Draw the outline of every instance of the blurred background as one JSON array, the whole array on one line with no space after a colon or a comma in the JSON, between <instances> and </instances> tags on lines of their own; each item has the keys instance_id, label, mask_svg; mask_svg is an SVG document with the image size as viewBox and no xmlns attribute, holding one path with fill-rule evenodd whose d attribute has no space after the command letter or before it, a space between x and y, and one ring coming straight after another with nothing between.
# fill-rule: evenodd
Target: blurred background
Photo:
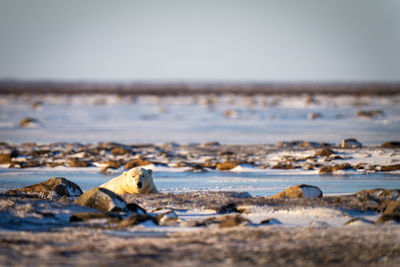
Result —
<instances>
[{"instance_id":1,"label":"blurred background","mask_svg":"<svg viewBox=\"0 0 400 267\"><path fill-rule=\"evenodd\" d=\"M90 81L238 81L247 82L262 81L400 81L400 2L396 0L339 0L335 1L307 0L299 2L295 0L274 1L249 0L189 1L169 0L132 1L74 0L69 1L51 0L0 0L0 79Z\"/></svg>"}]
</instances>

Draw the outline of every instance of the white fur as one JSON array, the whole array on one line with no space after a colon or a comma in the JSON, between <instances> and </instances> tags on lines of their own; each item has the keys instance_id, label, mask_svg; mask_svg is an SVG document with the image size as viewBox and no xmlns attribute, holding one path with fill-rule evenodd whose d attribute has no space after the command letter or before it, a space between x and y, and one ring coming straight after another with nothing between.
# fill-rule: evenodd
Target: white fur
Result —
<instances>
[{"instance_id":1,"label":"white fur","mask_svg":"<svg viewBox=\"0 0 400 267\"><path fill-rule=\"evenodd\" d=\"M152 169L147 170L140 167L136 167L124 172L123 174L119 176L114 178L107 182L99 186L99 187L108 189L112 191L117 194L122 195L128 193L132 194L155 193L159 193L153 181L152 174ZM142 185L139 189L138 184L140 181Z\"/></svg>"}]
</instances>

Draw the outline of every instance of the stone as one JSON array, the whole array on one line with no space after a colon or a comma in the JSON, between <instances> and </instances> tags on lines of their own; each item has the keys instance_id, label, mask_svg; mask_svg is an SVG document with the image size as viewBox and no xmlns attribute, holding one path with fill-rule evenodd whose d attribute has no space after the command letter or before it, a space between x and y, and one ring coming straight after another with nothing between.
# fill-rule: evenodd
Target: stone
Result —
<instances>
[{"instance_id":1,"label":"stone","mask_svg":"<svg viewBox=\"0 0 400 267\"><path fill-rule=\"evenodd\" d=\"M156 218L158 223L157 223L158 225L167 226L173 226L178 225L179 221L179 219L175 212L173 211L168 211L157 215Z\"/></svg>"},{"instance_id":2,"label":"stone","mask_svg":"<svg viewBox=\"0 0 400 267\"><path fill-rule=\"evenodd\" d=\"M351 139L346 139L342 140L340 147L343 148L361 148L362 146L362 144L360 142L353 138L349 138Z\"/></svg>"},{"instance_id":3,"label":"stone","mask_svg":"<svg viewBox=\"0 0 400 267\"><path fill-rule=\"evenodd\" d=\"M357 217L351 219L345 223L344 222L344 226L355 226L366 225L370 225L374 224L374 222L366 219L365 218Z\"/></svg>"},{"instance_id":4,"label":"stone","mask_svg":"<svg viewBox=\"0 0 400 267\"><path fill-rule=\"evenodd\" d=\"M150 221L157 225L158 223L157 219L154 217L150 215L144 214L135 214L126 218L119 223L118 226L122 228L130 227L147 221Z\"/></svg>"},{"instance_id":5,"label":"stone","mask_svg":"<svg viewBox=\"0 0 400 267\"><path fill-rule=\"evenodd\" d=\"M128 211L128 207L125 201L119 196L113 192L109 190L104 188L100 188L96 187L87 191L80 196L75 202L77 204L83 206L91 207L103 212L119 212Z\"/></svg>"},{"instance_id":6,"label":"stone","mask_svg":"<svg viewBox=\"0 0 400 267\"><path fill-rule=\"evenodd\" d=\"M373 118L382 117L384 114L385 113L381 110L360 110L358 111L357 112L357 117L364 118Z\"/></svg>"},{"instance_id":7,"label":"stone","mask_svg":"<svg viewBox=\"0 0 400 267\"><path fill-rule=\"evenodd\" d=\"M55 177L47 180L43 182L29 186L18 189L9 190L4 194L10 195L35 197L47 199L52 199L61 198L62 196L71 197L76 197L81 195L82 191L80 187L76 184L62 177Z\"/></svg>"},{"instance_id":8,"label":"stone","mask_svg":"<svg viewBox=\"0 0 400 267\"><path fill-rule=\"evenodd\" d=\"M353 169L351 165L348 163L342 163L340 164L335 165L332 167L332 171L335 172L339 171L340 170L344 170Z\"/></svg>"},{"instance_id":9,"label":"stone","mask_svg":"<svg viewBox=\"0 0 400 267\"><path fill-rule=\"evenodd\" d=\"M21 119L19 123L19 127L29 127L36 126L39 122L40 121L34 118L28 117L25 118Z\"/></svg>"},{"instance_id":10,"label":"stone","mask_svg":"<svg viewBox=\"0 0 400 267\"><path fill-rule=\"evenodd\" d=\"M300 143L297 145L301 148L320 148L321 146L321 144L314 142L304 141Z\"/></svg>"},{"instance_id":11,"label":"stone","mask_svg":"<svg viewBox=\"0 0 400 267\"><path fill-rule=\"evenodd\" d=\"M400 199L396 200L398 201L390 200L386 202L386 207L384 211L380 217L379 217L375 223L377 224L384 223L390 221L394 221L398 223L400 222Z\"/></svg>"},{"instance_id":12,"label":"stone","mask_svg":"<svg viewBox=\"0 0 400 267\"><path fill-rule=\"evenodd\" d=\"M135 159L131 160L125 164L124 168L127 169L131 169L137 167L144 166L152 164L150 161L146 160L145 160L138 158L139 159Z\"/></svg>"},{"instance_id":13,"label":"stone","mask_svg":"<svg viewBox=\"0 0 400 267\"><path fill-rule=\"evenodd\" d=\"M75 158L71 159L71 160L69 164L70 167L89 167L90 165L90 163L86 161Z\"/></svg>"},{"instance_id":14,"label":"stone","mask_svg":"<svg viewBox=\"0 0 400 267\"><path fill-rule=\"evenodd\" d=\"M121 147L113 147L115 148L111 149L110 153L115 156L122 155L124 155L130 153L131 151L125 148Z\"/></svg>"},{"instance_id":15,"label":"stone","mask_svg":"<svg viewBox=\"0 0 400 267\"><path fill-rule=\"evenodd\" d=\"M249 220L240 215L226 215L222 217L221 217L220 221L219 228L223 228L232 227L243 225L247 225L251 222Z\"/></svg>"},{"instance_id":16,"label":"stone","mask_svg":"<svg viewBox=\"0 0 400 267\"><path fill-rule=\"evenodd\" d=\"M309 112L307 116L309 120L313 120L318 119L322 117L322 114L320 113Z\"/></svg>"},{"instance_id":17,"label":"stone","mask_svg":"<svg viewBox=\"0 0 400 267\"><path fill-rule=\"evenodd\" d=\"M297 168L290 163L288 162L279 162L279 163L271 167L273 169L287 169L285 170L291 169L295 169Z\"/></svg>"},{"instance_id":18,"label":"stone","mask_svg":"<svg viewBox=\"0 0 400 267\"><path fill-rule=\"evenodd\" d=\"M106 222L118 222L121 220L120 216L111 213L93 212L79 212L71 214L70 221L71 222L78 222L94 220L105 219L108 221Z\"/></svg>"},{"instance_id":19,"label":"stone","mask_svg":"<svg viewBox=\"0 0 400 267\"><path fill-rule=\"evenodd\" d=\"M322 166L319 170L319 174L331 174L333 171L333 167L331 166Z\"/></svg>"},{"instance_id":20,"label":"stone","mask_svg":"<svg viewBox=\"0 0 400 267\"><path fill-rule=\"evenodd\" d=\"M274 218L267 218L269 219L265 219L260 222L261 225L276 225L283 224L280 221Z\"/></svg>"},{"instance_id":21,"label":"stone","mask_svg":"<svg viewBox=\"0 0 400 267\"><path fill-rule=\"evenodd\" d=\"M400 170L400 164L395 164L393 165L388 165L380 166L380 171L395 171Z\"/></svg>"},{"instance_id":22,"label":"stone","mask_svg":"<svg viewBox=\"0 0 400 267\"><path fill-rule=\"evenodd\" d=\"M13 157L14 158L18 156L18 151L16 150L9 150L11 151L4 152L0 154L0 164L11 163Z\"/></svg>"},{"instance_id":23,"label":"stone","mask_svg":"<svg viewBox=\"0 0 400 267\"><path fill-rule=\"evenodd\" d=\"M216 166L217 170L222 171L230 170L238 166L238 163L234 161L227 161L225 162L216 164Z\"/></svg>"},{"instance_id":24,"label":"stone","mask_svg":"<svg viewBox=\"0 0 400 267\"><path fill-rule=\"evenodd\" d=\"M239 212L236 204L232 202L229 203L216 208L215 209L217 213L222 214L234 212Z\"/></svg>"},{"instance_id":25,"label":"stone","mask_svg":"<svg viewBox=\"0 0 400 267\"><path fill-rule=\"evenodd\" d=\"M322 149L317 151L315 154L316 158L317 156L321 157L324 156L322 157L327 157L335 153L334 152L334 151L328 148L324 148Z\"/></svg>"},{"instance_id":26,"label":"stone","mask_svg":"<svg viewBox=\"0 0 400 267\"><path fill-rule=\"evenodd\" d=\"M271 197L275 199L280 198L303 198L318 197L322 197L323 193L322 192L318 187L310 185L300 184L302 185L298 185L290 187L279 193Z\"/></svg>"},{"instance_id":27,"label":"stone","mask_svg":"<svg viewBox=\"0 0 400 267\"><path fill-rule=\"evenodd\" d=\"M359 199L363 201L368 201L370 200L378 202L383 202L389 200L394 200L392 201L399 200L400 198L400 190L392 189L387 189L375 188L377 189L362 190L356 193L355 196Z\"/></svg>"},{"instance_id":28,"label":"stone","mask_svg":"<svg viewBox=\"0 0 400 267\"><path fill-rule=\"evenodd\" d=\"M382 148L400 148L400 141L391 141L389 142L385 142L382 144L381 145Z\"/></svg>"}]
</instances>

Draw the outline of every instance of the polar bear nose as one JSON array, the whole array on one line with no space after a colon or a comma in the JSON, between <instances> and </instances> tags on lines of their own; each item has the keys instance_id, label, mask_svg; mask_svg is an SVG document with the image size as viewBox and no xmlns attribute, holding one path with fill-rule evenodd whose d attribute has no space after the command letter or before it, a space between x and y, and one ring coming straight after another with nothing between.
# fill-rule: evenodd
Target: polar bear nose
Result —
<instances>
[{"instance_id":1,"label":"polar bear nose","mask_svg":"<svg viewBox=\"0 0 400 267\"><path fill-rule=\"evenodd\" d=\"M141 188L142 186L142 182L138 182L137 185L138 188Z\"/></svg>"}]
</instances>

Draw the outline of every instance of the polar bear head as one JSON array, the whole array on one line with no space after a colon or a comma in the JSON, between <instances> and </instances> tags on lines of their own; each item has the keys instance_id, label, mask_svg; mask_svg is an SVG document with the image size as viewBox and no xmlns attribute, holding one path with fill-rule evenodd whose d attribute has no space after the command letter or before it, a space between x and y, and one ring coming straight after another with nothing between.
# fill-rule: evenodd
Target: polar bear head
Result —
<instances>
[{"instance_id":1,"label":"polar bear head","mask_svg":"<svg viewBox=\"0 0 400 267\"><path fill-rule=\"evenodd\" d=\"M148 193L152 190L153 190L154 185L152 175L152 170L150 169L145 169L140 167L136 167L131 169L130 170L123 173L126 179L125 180L128 187L134 191L134 192L131 193Z\"/></svg>"}]
</instances>

